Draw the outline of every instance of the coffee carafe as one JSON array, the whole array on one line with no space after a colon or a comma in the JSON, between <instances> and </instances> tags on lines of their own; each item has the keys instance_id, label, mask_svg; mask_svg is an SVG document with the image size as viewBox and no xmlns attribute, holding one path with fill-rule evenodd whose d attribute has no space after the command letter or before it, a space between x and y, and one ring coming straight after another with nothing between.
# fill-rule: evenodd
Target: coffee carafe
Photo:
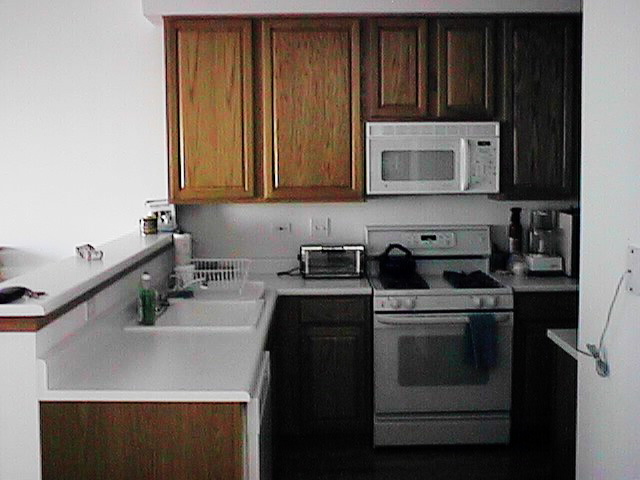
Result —
<instances>
[{"instance_id":1,"label":"coffee carafe","mask_svg":"<svg viewBox=\"0 0 640 480\"><path fill-rule=\"evenodd\" d=\"M557 234L555 224L555 216L553 211L549 210L532 210L530 218L529 241L528 249L529 253L546 255L551 256L555 255L556 251L556 242Z\"/></svg>"},{"instance_id":2,"label":"coffee carafe","mask_svg":"<svg viewBox=\"0 0 640 480\"><path fill-rule=\"evenodd\" d=\"M530 217L528 251L525 257L529 275L561 275L563 270L563 262L562 258L556 255L556 248L557 236L555 212L550 210L533 210Z\"/></svg>"}]
</instances>

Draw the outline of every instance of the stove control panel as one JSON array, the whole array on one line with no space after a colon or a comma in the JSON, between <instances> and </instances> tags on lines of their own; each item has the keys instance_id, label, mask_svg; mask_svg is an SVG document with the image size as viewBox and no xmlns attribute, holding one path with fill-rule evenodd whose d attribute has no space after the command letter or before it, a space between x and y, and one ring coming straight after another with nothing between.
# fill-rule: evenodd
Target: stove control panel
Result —
<instances>
[{"instance_id":1,"label":"stove control panel","mask_svg":"<svg viewBox=\"0 0 640 480\"><path fill-rule=\"evenodd\" d=\"M437 250L442 249L451 249L457 245L455 232L449 231L417 231L415 232L407 232L402 237L404 244L410 248L431 249Z\"/></svg>"},{"instance_id":2,"label":"stove control panel","mask_svg":"<svg viewBox=\"0 0 640 480\"><path fill-rule=\"evenodd\" d=\"M513 296L509 293L499 294L439 295L411 296L403 295L394 295L388 296L378 295L374 295L374 311L382 312L383 311L447 311L456 310L461 311L466 310L471 311L508 310L513 309Z\"/></svg>"}]
</instances>

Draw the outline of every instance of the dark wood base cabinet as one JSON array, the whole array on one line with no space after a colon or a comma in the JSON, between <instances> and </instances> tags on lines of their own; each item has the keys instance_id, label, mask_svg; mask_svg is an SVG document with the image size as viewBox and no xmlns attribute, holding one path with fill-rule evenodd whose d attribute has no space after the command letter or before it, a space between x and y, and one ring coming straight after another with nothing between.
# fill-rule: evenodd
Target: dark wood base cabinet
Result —
<instances>
[{"instance_id":1,"label":"dark wood base cabinet","mask_svg":"<svg viewBox=\"0 0 640 480\"><path fill-rule=\"evenodd\" d=\"M548 445L551 439L552 423L554 345L547 337L547 329L558 328L576 328L578 320L578 299L577 292L557 292L553 293L515 293L515 306L513 360L512 431L512 442L519 444L537 444Z\"/></svg>"},{"instance_id":2,"label":"dark wood base cabinet","mask_svg":"<svg viewBox=\"0 0 640 480\"><path fill-rule=\"evenodd\" d=\"M553 343L554 353L553 384L553 402L552 406L553 420L553 433L552 438L554 480L575 480L576 464L576 432L577 410L577 360Z\"/></svg>"},{"instance_id":3,"label":"dark wood base cabinet","mask_svg":"<svg viewBox=\"0 0 640 480\"><path fill-rule=\"evenodd\" d=\"M199 403L50 402L42 402L41 406L42 480L173 480L180 479L199 480L242 480L244 467L244 434L245 416L243 404Z\"/></svg>"},{"instance_id":4,"label":"dark wood base cabinet","mask_svg":"<svg viewBox=\"0 0 640 480\"><path fill-rule=\"evenodd\" d=\"M273 365L275 421L277 435L290 437L331 434L363 436L371 433L372 423L372 380L370 296L345 296L319 297L283 297L279 299L270 339Z\"/></svg>"}]
</instances>

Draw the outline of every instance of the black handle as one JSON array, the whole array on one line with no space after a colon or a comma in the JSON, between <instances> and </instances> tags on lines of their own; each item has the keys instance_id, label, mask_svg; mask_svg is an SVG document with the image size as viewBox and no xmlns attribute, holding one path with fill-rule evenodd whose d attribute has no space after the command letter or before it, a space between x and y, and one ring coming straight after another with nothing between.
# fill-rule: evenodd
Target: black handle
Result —
<instances>
[{"instance_id":1,"label":"black handle","mask_svg":"<svg viewBox=\"0 0 640 480\"><path fill-rule=\"evenodd\" d=\"M385 250L381 256L382 257L389 257L389 253L393 250L395 249L399 250L403 252L407 258L411 258L412 257L412 253L409 249L404 246L400 244L390 244Z\"/></svg>"}]
</instances>

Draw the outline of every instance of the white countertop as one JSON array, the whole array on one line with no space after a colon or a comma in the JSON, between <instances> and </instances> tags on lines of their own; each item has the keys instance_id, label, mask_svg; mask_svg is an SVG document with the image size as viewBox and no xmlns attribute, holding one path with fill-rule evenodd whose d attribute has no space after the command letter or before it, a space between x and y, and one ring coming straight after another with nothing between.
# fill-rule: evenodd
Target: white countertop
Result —
<instances>
[{"instance_id":1,"label":"white countertop","mask_svg":"<svg viewBox=\"0 0 640 480\"><path fill-rule=\"evenodd\" d=\"M132 307L96 320L52 350L40 361L41 377L40 400L107 401L192 401L249 402L267 336L276 298L275 290L266 290L265 305L256 328L234 332L172 331L126 331L122 327L136 322L136 312Z\"/></svg>"},{"instance_id":2,"label":"white countertop","mask_svg":"<svg viewBox=\"0 0 640 480\"><path fill-rule=\"evenodd\" d=\"M577 343L577 329L547 329L547 335L552 341L575 359L578 360Z\"/></svg>"},{"instance_id":3,"label":"white countertop","mask_svg":"<svg viewBox=\"0 0 640 480\"><path fill-rule=\"evenodd\" d=\"M136 232L96 247L104 252L103 260L89 262L77 256L73 256L56 263L50 264L0 283L0 288L12 286L23 286L35 291L45 291L47 295L38 299L24 298L13 303L0 305L0 317L21 317L44 316L89 291L144 258L168 245L172 242L172 233L144 236Z\"/></svg>"},{"instance_id":4,"label":"white countertop","mask_svg":"<svg viewBox=\"0 0 640 480\"><path fill-rule=\"evenodd\" d=\"M372 292L367 279L307 280L297 277L278 277L274 274L250 275L251 280L265 281L265 305L256 329L244 329L240 331L126 331L123 326L135 324L137 314L132 307L92 322L51 350L40 360L41 376L40 401L182 401L249 402L278 295L368 295Z\"/></svg>"},{"instance_id":5,"label":"white countertop","mask_svg":"<svg viewBox=\"0 0 640 480\"><path fill-rule=\"evenodd\" d=\"M267 288L275 290L277 294L282 296L323 295L368 295L372 294L372 289L367 278L337 279L305 279L300 276L287 276L289 275L278 276L275 274L255 274L250 276L251 280L264 281Z\"/></svg>"},{"instance_id":6,"label":"white countertop","mask_svg":"<svg viewBox=\"0 0 640 480\"><path fill-rule=\"evenodd\" d=\"M496 272L492 272L492 275L499 281L505 285L512 288L514 292L573 292L578 291L579 287L577 279L564 276L536 277L537 276L518 276L510 273Z\"/></svg>"}]
</instances>

